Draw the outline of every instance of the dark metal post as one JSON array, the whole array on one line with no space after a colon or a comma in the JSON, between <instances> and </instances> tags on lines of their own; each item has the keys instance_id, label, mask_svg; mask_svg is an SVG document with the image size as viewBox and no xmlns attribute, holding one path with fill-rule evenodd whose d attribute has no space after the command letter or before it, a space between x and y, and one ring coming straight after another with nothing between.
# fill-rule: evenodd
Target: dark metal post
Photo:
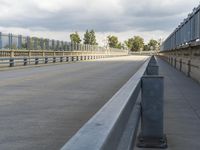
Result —
<instances>
[{"instance_id":1,"label":"dark metal post","mask_svg":"<svg viewBox=\"0 0 200 150\"><path fill-rule=\"evenodd\" d=\"M175 57L174 62L174 66L176 69L176 65L177 61Z\"/></svg>"},{"instance_id":2,"label":"dark metal post","mask_svg":"<svg viewBox=\"0 0 200 150\"><path fill-rule=\"evenodd\" d=\"M14 67L14 58L10 58L9 62L10 66L10 67Z\"/></svg>"},{"instance_id":3,"label":"dark metal post","mask_svg":"<svg viewBox=\"0 0 200 150\"><path fill-rule=\"evenodd\" d=\"M188 75L187 73L188 77L190 77L191 69L191 60L188 60L188 65L187 63L188 67Z\"/></svg>"},{"instance_id":4,"label":"dark metal post","mask_svg":"<svg viewBox=\"0 0 200 150\"><path fill-rule=\"evenodd\" d=\"M163 113L164 85L164 78L161 76L143 76L142 81L142 104L141 102L142 108L141 128L141 132L139 136L137 145L138 147L147 148L167 148L167 143L166 138L163 132Z\"/></svg>"},{"instance_id":5,"label":"dark metal post","mask_svg":"<svg viewBox=\"0 0 200 150\"><path fill-rule=\"evenodd\" d=\"M24 66L28 65L27 64L27 58L24 58Z\"/></svg>"},{"instance_id":6,"label":"dark metal post","mask_svg":"<svg viewBox=\"0 0 200 150\"><path fill-rule=\"evenodd\" d=\"M149 65L147 68L147 73L146 71L147 75L158 75L159 73L159 69L158 65Z\"/></svg>"},{"instance_id":7,"label":"dark metal post","mask_svg":"<svg viewBox=\"0 0 200 150\"><path fill-rule=\"evenodd\" d=\"M63 62L63 57L60 57L60 62Z\"/></svg>"},{"instance_id":8,"label":"dark metal post","mask_svg":"<svg viewBox=\"0 0 200 150\"><path fill-rule=\"evenodd\" d=\"M35 58L35 64L36 66L39 62L39 58Z\"/></svg>"},{"instance_id":9,"label":"dark metal post","mask_svg":"<svg viewBox=\"0 0 200 150\"><path fill-rule=\"evenodd\" d=\"M49 63L48 62L48 57L45 57L45 64Z\"/></svg>"},{"instance_id":10,"label":"dark metal post","mask_svg":"<svg viewBox=\"0 0 200 150\"><path fill-rule=\"evenodd\" d=\"M53 57L53 63L56 63L56 57Z\"/></svg>"},{"instance_id":11,"label":"dark metal post","mask_svg":"<svg viewBox=\"0 0 200 150\"><path fill-rule=\"evenodd\" d=\"M180 59L180 71L182 71L182 59Z\"/></svg>"}]
</instances>

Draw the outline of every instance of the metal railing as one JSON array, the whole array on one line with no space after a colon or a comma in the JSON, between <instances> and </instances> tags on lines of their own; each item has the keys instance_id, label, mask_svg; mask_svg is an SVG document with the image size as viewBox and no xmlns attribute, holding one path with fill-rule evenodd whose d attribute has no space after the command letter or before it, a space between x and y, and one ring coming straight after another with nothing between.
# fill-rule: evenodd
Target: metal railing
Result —
<instances>
[{"instance_id":1,"label":"metal railing","mask_svg":"<svg viewBox=\"0 0 200 150\"><path fill-rule=\"evenodd\" d=\"M99 53L95 54L89 53L81 53L75 52L77 53L70 52L72 53L67 53L62 55L38 56L37 55L35 56L11 57L0 57L0 67L8 67L21 66L34 65L43 64L54 63L71 62L88 60L92 60L111 57L123 56L124 54L117 53L113 54L109 54Z\"/></svg>"},{"instance_id":2,"label":"metal railing","mask_svg":"<svg viewBox=\"0 0 200 150\"><path fill-rule=\"evenodd\" d=\"M98 112L60 149L63 150L131 150L134 148L135 142L137 135L138 127L141 117L141 129L137 144L138 147L153 147L166 148L167 146L166 139L163 133L163 77L158 76L158 66L156 65L156 61L154 57L150 58L142 66L129 80Z\"/></svg>"},{"instance_id":3,"label":"metal railing","mask_svg":"<svg viewBox=\"0 0 200 150\"><path fill-rule=\"evenodd\" d=\"M149 55L147 56L157 55L158 53L158 51L154 50L156 51L146 51L132 52L130 50L129 54L134 55Z\"/></svg>"},{"instance_id":4,"label":"metal railing","mask_svg":"<svg viewBox=\"0 0 200 150\"><path fill-rule=\"evenodd\" d=\"M161 47L162 52L163 51L175 49L185 45L191 44L189 43L197 41L200 39L200 5L196 8L194 8L192 13L188 15L188 17L175 29L173 33L171 33L169 37L164 41Z\"/></svg>"}]
</instances>

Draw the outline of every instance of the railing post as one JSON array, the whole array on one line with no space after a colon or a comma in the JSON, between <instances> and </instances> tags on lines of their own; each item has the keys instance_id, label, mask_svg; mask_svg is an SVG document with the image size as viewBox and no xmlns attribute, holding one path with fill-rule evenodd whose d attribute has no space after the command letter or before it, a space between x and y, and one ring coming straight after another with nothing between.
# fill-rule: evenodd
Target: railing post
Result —
<instances>
[{"instance_id":1,"label":"railing post","mask_svg":"<svg viewBox=\"0 0 200 150\"><path fill-rule=\"evenodd\" d=\"M10 58L9 62L9 66L11 67L15 67L13 66L15 65L14 58Z\"/></svg>"},{"instance_id":2,"label":"railing post","mask_svg":"<svg viewBox=\"0 0 200 150\"><path fill-rule=\"evenodd\" d=\"M180 59L180 71L182 71L182 59Z\"/></svg>"},{"instance_id":3,"label":"railing post","mask_svg":"<svg viewBox=\"0 0 200 150\"><path fill-rule=\"evenodd\" d=\"M158 76L159 72L159 67L158 69L157 63L154 57L152 58L151 58L150 62L147 68L146 75L143 76L141 80L141 94L142 99L141 106L141 131L139 135L138 140L137 146L143 148L167 148L167 142L166 137L163 132L163 111L164 91L164 77L160 76Z\"/></svg>"},{"instance_id":4,"label":"railing post","mask_svg":"<svg viewBox=\"0 0 200 150\"><path fill-rule=\"evenodd\" d=\"M67 55L66 60L67 63L69 61L69 57Z\"/></svg>"},{"instance_id":5,"label":"railing post","mask_svg":"<svg viewBox=\"0 0 200 150\"><path fill-rule=\"evenodd\" d=\"M48 62L48 57L45 57L45 64L49 63Z\"/></svg>"},{"instance_id":6,"label":"railing post","mask_svg":"<svg viewBox=\"0 0 200 150\"><path fill-rule=\"evenodd\" d=\"M63 62L63 57L60 57L60 62Z\"/></svg>"},{"instance_id":7,"label":"railing post","mask_svg":"<svg viewBox=\"0 0 200 150\"><path fill-rule=\"evenodd\" d=\"M56 57L53 57L53 63L56 63Z\"/></svg>"},{"instance_id":8,"label":"railing post","mask_svg":"<svg viewBox=\"0 0 200 150\"><path fill-rule=\"evenodd\" d=\"M174 62L174 66L176 69L177 60L175 57Z\"/></svg>"},{"instance_id":9,"label":"railing post","mask_svg":"<svg viewBox=\"0 0 200 150\"><path fill-rule=\"evenodd\" d=\"M27 64L27 58L24 58L24 66L28 65Z\"/></svg>"},{"instance_id":10,"label":"railing post","mask_svg":"<svg viewBox=\"0 0 200 150\"><path fill-rule=\"evenodd\" d=\"M188 60L188 65L187 63L188 67L188 74L187 72L188 77L190 77L191 69L191 60Z\"/></svg>"},{"instance_id":11,"label":"railing post","mask_svg":"<svg viewBox=\"0 0 200 150\"><path fill-rule=\"evenodd\" d=\"M151 57L153 58L151 58L149 63L147 67L146 74L149 75L158 75L159 73L159 68L157 64L157 62L154 56Z\"/></svg>"},{"instance_id":12,"label":"railing post","mask_svg":"<svg viewBox=\"0 0 200 150\"><path fill-rule=\"evenodd\" d=\"M167 144L166 137L163 133L163 113L164 85L164 78L161 76L143 76L142 79L142 98L141 107L142 105L141 131L138 140L137 146L139 147L146 148L167 148Z\"/></svg>"},{"instance_id":13,"label":"railing post","mask_svg":"<svg viewBox=\"0 0 200 150\"><path fill-rule=\"evenodd\" d=\"M35 58L35 64L36 66L39 62L39 58Z\"/></svg>"}]
</instances>

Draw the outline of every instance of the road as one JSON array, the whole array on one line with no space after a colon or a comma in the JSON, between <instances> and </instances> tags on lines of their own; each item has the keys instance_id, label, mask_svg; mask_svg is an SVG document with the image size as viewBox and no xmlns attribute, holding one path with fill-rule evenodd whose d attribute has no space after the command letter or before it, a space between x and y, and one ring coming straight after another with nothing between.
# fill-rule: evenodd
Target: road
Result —
<instances>
[{"instance_id":1,"label":"road","mask_svg":"<svg viewBox=\"0 0 200 150\"><path fill-rule=\"evenodd\" d=\"M0 71L0 149L5 150L53 150L60 149L69 138L93 115L111 98L114 94L137 70L142 64L147 57L143 56L125 56L127 57L108 58L95 61L80 62L74 63L30 68L9 70L9 71Z\"/></svg>"}]
</instances>

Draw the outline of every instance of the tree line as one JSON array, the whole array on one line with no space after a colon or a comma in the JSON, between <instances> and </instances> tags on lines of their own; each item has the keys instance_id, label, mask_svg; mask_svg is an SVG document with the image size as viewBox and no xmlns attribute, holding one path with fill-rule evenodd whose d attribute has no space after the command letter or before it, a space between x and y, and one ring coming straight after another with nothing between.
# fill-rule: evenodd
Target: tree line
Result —
<instances>
[{"instance_id":1,"label":"tree line","mask_svg":"<svg viewBox=\"0 0 200 150\"><path fill-rule=\"evenodd\" d=\"M135 36L124 41L125 42L120 42L118 39L118 37L113 35L110 35L106 37L106 45L110 47L111 48L116 48L123 49L127 48L131 50L132 51L144 51L155 50L160 50L161 40L150 39L148 43L146 45L143 38L139 36ZM96 38L95 31L93 30L86 30L85 34L84 32L83 44L95 45L99 45L98 44L96 40ZM71 42L80 44L82 41L78 32L73 32L75 33L70 34L70 38Z\"/></svg>"}]
</instances>

